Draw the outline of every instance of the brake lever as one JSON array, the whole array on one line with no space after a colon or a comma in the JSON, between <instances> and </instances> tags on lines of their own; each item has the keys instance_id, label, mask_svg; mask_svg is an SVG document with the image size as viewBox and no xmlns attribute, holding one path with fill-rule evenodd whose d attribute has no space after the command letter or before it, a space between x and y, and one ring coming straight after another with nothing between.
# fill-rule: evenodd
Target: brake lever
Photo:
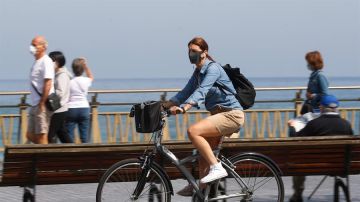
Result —
<instances>
[{"instance_id":1,"label":"brake lever","mask_svg":"<svg viewBox=\"0 0 360 202\"><path fill-rule=\"evenodd\" d=\"M134 106L133 106L130 111L129 116L130 117L134 117L135 111L135 110Z\"/></svg>"}]
</instances>

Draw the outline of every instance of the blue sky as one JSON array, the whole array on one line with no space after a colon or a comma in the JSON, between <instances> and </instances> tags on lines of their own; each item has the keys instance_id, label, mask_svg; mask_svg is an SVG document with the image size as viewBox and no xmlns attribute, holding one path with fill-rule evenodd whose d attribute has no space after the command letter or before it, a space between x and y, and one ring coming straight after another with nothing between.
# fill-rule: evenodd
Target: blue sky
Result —
<instances>
[{"instance_id":1,"label":"blue sky","mask_svg":"<svg viewBox=\"0 0 360 202\"><path fill-rule=\"evenodd\" d=\"M179 78L189 77L193 69L187 58L187 43L195 36L203 36L210 45L210 53L214 59L223 64L228 63L240 67L243 72L250 77L304 77L309 75L304 58L306 51L318 50L323 54L325 63L325 73L329 76L360 76L360 37L360 1L356 0L209 0L58 0L0 0L0 67L2 71L0 79L27 79L33 59L28 50L31 39L38 34L44 35L49 40L49 51L60 50L65 53L68 68L75 57L84 56L88 58L88 63L97 78Z\"/></svg>"}]
</instances>

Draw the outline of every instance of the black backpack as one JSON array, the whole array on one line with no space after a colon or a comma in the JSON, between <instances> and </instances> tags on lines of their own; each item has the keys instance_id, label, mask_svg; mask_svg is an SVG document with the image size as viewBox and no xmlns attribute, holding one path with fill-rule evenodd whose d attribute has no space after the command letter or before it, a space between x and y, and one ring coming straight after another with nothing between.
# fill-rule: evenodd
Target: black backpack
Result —
<instances>
[{"instance_id":1,"label":"black backpack","mask_svg":"<svg viewBox=\"0 0 360 202\"><path fill-rule=\"evenodd\" d=\"M255 101L256 93L256 92L252 83L241 73L239 68L233 68L228 64L227 64L223 66L222 67L232 82L233 85L236 91L236 93L233 92L221 83L217 83L216 82L217 86L230 92L234 95L239 102L243 108L245 110L253 106Z\"/></svg>"}]
</instances>

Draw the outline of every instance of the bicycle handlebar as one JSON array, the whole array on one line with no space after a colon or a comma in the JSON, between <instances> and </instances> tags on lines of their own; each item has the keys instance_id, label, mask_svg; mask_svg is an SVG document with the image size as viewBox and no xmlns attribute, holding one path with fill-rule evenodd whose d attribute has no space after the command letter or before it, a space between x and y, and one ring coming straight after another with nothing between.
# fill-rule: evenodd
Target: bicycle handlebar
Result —
<instances>
[{"instance_id":1,"label":"bicycle handlebar","mask_svg":"<svg viewBox=\"0 0 360 202\"><path fill-rule=\"evenodd\" d=\"M161 112L163 117L171 117L169 116L173 115L170 110L171 109L165 109ZM183 114L183 112L181 110L177 109L176 112L176 114Z\"/></svg>"},{"instance_id":2,"label":"bicycle handlebar","mask_svg":"<svg viewBox=\"0 0 360 202\"><path fill-rule=\"evenodd\" d=\"M165 108L163 105L161 111L160 109L162 117L165 118L163 117L168 117L172 115L171 110L170 112L170 108ZM134 117L135 115L135 106L133 106L130 110L129 117ZM183 114L183 111L179 109L177 109L176 112L176 114Z\"/></svg>"}]
</instances>

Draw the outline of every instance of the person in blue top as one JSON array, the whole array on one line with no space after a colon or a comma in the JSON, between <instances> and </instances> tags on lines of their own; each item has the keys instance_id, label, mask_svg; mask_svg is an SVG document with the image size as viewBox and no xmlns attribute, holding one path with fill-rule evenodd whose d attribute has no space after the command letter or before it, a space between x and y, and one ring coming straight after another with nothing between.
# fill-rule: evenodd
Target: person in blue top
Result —
<instances>
[{"instance_id":1,"label":"person in blue top","mask_svg":"<svg viewBox=\"0 0 360 202\"><path fill-rule=\"evenodd\" d=\"M165 107L169 107L172 114L179 112L185 113L193 107L199 107L200 104L204 104L206 108L212 115L190 126L187 131L189 139L199 152L203 159L199 159L199 165L200 187L203 188L204 184L221 178L227 176L227 172L217 160L211 149L218 145L222 136L229 136L234 133L239 132L240 128L244 123L244 114L241 105L232 93L219 89L217 84L221 84L226 86L234 92L236 92L231 81L221 66L212 59L208 52L209 48L207 43L202 37L194 37L188 44L188 53L190 62L195 65L195 69L186 86L172 98Z\"/></svg>"},{"instance_id":2,"label":"person in blue top","mask_svg":"<svg viewBox=\"0 0 360 202\"><path fill-rule=\"evenodd\" d=\"M309 106L307 107L303 107L302 111L301 109L301 114L304 114L308 112L318 112L320 111L319 107L322 96L327 95L328 93L329 82L328 81L322 70L324 66L322 57L319 51L311 51L313 52L308 52L305 57L307 64L308 69L312 72L309 78L306 95L307 100L304 102L308 104L303 106Z\"/></svg>"}]
</instances>

